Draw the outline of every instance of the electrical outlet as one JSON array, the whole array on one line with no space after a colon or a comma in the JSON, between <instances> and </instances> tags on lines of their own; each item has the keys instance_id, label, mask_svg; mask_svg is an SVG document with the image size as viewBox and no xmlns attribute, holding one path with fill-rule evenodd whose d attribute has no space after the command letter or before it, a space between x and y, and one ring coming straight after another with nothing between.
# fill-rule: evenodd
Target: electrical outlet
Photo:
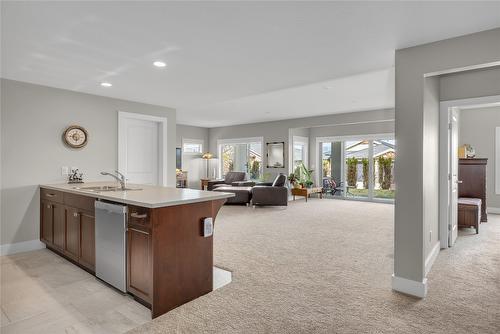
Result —
<instances>
[{"instance_id":1,"label":"electrical outlet","mask_svg":"<svg viewBox=\"0 0 500 334\"><path fill-rule=\"evenodd\" d=\"M62 166L61 169L61 176L66 176L70 173L69 172L68 166Z\"/></svg>"}]
</instances>

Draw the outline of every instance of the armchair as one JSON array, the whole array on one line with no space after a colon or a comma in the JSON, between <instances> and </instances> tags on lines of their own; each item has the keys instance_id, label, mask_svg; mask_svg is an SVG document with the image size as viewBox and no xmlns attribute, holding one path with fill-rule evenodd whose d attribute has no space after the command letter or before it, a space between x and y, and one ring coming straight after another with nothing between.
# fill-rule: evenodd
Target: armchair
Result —
<instances>
[{"instance_id":1,"label":"armchair","mask_svg":"<svg viewBox=\"0 0 500 334\"><path fill-rule=\"evenodd\" d=\"M275 179L272 185L257 185L252 188L252 203L254 206L258 205L263 206L267 205L274 206L287 206L288 200L288 189L286 186L286 181L287 179L285 175L279 174Z\"/></svg>"},{"instance_id":2,"label":"armchair","mask_svg":"<svg viewBox=\"0 0 500 334\"><path fill-rule=\"evenodd\" d=\"M217 187L226 186L230 186L234 183L245 180L245 177L246 173L244 172L228 172L223 180L210 180L208 181L207 190L213 190L217 188Z\"/></svg>"}]
</instances>

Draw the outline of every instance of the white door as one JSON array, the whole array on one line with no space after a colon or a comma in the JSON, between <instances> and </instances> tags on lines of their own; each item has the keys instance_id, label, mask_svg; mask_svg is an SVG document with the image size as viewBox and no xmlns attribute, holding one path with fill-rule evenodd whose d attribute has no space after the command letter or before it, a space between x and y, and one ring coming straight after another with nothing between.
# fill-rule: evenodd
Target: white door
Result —
<instances>
[{"instance_id":1,"label":"white door","mask_svg":"<svg viewBox=\"0 0 500 334\"><path fill-rule=\"evenodd\" d=\"M159 167L162 158L160 149L161 145L161 123L153 120L125 116L120 118L119 135L119 169L127 178L130 183L138 184L159 185L162 183Z\"/></svg>"},{"instance_id":2,"label":"white door","mask_svg":"<svg viewBox=\"0 0 500 334\"><path fill-rule=\"evenodd\" d=\"M458 227L457 223L458 215L458 182L459 184L458 175L458 119L459 115L457 109L453 108L451 112L449 131L450 139L450 188L450 201L449 208L450 210L449 215L450 219L449 228L449 247L453 246L456 240L458 232Z\"/></svg>"}]
</instances>

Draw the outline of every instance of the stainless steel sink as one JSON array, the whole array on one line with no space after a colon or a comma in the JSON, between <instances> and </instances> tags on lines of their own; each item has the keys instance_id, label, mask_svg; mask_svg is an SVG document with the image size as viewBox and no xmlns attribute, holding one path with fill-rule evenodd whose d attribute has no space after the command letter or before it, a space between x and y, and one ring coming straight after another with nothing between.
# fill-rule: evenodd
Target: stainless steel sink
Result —
<instances>
[{"instance_id":1,"label":"stainless steel sink","mask_svg":"<svg viewBox=\"0 0 500 334\"><path fill-rule=\"evenodd\" d=\"M143 189L135 188L129 188L121 189L121 187L113 186L90 186L88 187L74 187L74 189L79 190L95 192L99 192L116 191L130 191L141 190Z\"/></svg>"}]
</instances>

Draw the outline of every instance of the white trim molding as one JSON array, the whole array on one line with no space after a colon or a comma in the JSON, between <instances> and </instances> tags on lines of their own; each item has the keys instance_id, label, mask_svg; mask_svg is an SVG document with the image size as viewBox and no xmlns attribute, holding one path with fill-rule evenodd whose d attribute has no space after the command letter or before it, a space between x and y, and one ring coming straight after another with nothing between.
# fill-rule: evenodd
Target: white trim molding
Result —
<instances>
[{"instance_id":1,"label":"white trim molding","mask_svg":"<svg viewBox=\"0 0 500 334\"><path fill-rule=\"evenodd\" d=\"M440 250L440 241L436 242L431 251L427 257L425 261L425 275L427 275L432 267L436 259L439 254Z\"/></svg>"},{"instance_id":2,"label":"white trim molding","mask_svg":"<svg viewBox=\"0 0 500 334\"><path fill-rule=\"evenodd\" d=\"M17 253L30 251L37 250L45 248L45 244L44 244L40 241L36 239L34 240L26 241L17 243L7 244L0 245L0 256L9 255Z\"/></svg>"},{"instance_id":3,"label":"white trim molding","mask_svg":"<svg viewBox=\"0 0 500 334\"><path fill-rule=\"evenodd\" d=\"M500 214L500 208L492 207L487 207L487 213L492 214Z\"/></svg>"},{"instance_id":4,"label":"white trim molding","mask_svg":"<svg viewBox=\"0 0 500 334\"><path fill-rule=\"evenodd\" d=\"M424 278L422 282L420 282L396 276L393 273L392 278L392 289L399 292L417 297L421 298L425 298L427 294L427 278Z\"/></svg>"}]
</instances>

